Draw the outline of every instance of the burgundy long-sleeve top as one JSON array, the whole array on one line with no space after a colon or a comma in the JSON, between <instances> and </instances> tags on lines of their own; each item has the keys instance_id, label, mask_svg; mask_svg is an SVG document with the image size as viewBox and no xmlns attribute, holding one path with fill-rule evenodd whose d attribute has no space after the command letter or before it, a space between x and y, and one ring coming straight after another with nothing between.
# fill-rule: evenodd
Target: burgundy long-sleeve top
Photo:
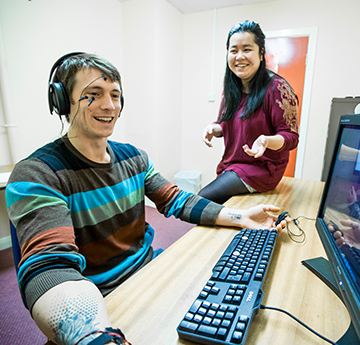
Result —
<instances>
[{"instance_id":1,"label":"burgundy long-sleeve top","mask_svg":"<svg viewBox=\"0 0 360 345\"><path fill-rule=\"evenodd\" d=\"M249 119L239 118L248 99L246 94L243 95L238 111L232 120L223 122L221 124L225 147L224 154L217 168L217 174L219 175L225 171L232 170L250 186L259 192L266 192L275 188L280 181L284 173L289 160L289 151L296 148L299 140L298 129L298 98L287 82L280 76L274 74L265 96L263 106L254 113ZM254 141L261 135L276 135L276 133L284 137L284 144L282 148L276 151L267 148L262 158L255 158L250 156L244 152L243 145L246 144L251 148Z\"/></svg>"}]
</instances>

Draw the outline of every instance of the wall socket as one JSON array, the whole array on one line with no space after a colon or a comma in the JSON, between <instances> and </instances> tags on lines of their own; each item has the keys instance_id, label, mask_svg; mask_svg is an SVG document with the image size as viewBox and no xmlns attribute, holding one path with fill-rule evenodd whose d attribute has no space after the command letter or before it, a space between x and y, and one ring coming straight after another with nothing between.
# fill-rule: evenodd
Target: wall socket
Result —
<instances>
[{"instance_id":1,"label":"wall socket","mask_svg":"<svg viewBox=\"0 0 360 345\"><path fill-rule=\"evenodd\" d=\"M210 102L214 102L215 100L215 94L213 93L209 93L208 96L208 101Z\"/></svg>"}]
</instances>

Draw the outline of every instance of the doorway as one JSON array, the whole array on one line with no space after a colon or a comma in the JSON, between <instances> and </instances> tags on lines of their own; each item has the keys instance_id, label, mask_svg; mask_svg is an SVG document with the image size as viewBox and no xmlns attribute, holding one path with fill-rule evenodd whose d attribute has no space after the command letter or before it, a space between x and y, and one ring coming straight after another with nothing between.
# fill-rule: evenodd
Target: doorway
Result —
<instances>
[{"instance_id":1,"label":"doorway","mask_svg":"<svg viewBox=\"0 0 360 345\"><path fill-rule=\"evenodd\" d=\"M311 83L313 71L316 38L317 32L316 28L308 29L288 30L277 32L268 33L266 40L266 59L269 69L285 78L293 88L299 99L299 117L298 121L299 131L299 144L297 149L291 151L289 163L285 172L285 176L300 178L302 177L302 172L306 139L306 134L310 101L311 89Z\"/></svg>"}]
</instances>

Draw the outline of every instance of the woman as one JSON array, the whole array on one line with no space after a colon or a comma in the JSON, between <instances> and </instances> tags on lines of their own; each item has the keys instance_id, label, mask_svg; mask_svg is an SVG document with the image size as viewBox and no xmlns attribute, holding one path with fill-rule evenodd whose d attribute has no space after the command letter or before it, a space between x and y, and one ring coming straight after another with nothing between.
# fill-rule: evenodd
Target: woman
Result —
<instances>
[{"instance_id":1,"label":"woman","mask_svg":"<svg viewBox=\"0 0 360 345\"><path fill-rule=\"evenodd\" d=\"M234 195L256 192L266 192L275 188L282 178L289 159L289 151L297 147L298 141L298 100L295 93L285 79L266 69L265 52L265 37L259 25L252 21L245 21L237 24L230 30L227 40L227 63L224 80L224 91L217 122L207 125L202 138L207 146L212 147L211 141L213 137L224 137L225 149L222 159L217 168L217 178L199 192L201 196L222 204Z\"/></svg>"}]
</instances>

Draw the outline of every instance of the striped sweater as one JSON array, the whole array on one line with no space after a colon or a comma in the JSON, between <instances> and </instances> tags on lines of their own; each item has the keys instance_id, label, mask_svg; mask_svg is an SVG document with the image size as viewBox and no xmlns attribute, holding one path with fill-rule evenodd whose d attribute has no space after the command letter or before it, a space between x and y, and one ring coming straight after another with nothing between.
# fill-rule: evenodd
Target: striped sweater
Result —
<instances>
[{"instance_id":1,"label":"striped sweater","mask_svg":"<svg viewBox=\"0 0 360 345\"><path fill-rule=\"evenodd\" d=\"M18 276L19 285L25 302L30 310L37 299L51 287L69 280L91 279L105 295L152 258L151 244L154 236L154 230L145 221L145 195L155 203L159 211L167 217L173 216L195 224L213 225L222 206L181 190L161 176L145 152L131 145L108 141L108 149L111 159L111 163L101 164L88 160L76 150L65 136L39 149L15 166L6 189L6 199L9 216L16 228L22 255Z\"/></svg>"}]
</instances>

